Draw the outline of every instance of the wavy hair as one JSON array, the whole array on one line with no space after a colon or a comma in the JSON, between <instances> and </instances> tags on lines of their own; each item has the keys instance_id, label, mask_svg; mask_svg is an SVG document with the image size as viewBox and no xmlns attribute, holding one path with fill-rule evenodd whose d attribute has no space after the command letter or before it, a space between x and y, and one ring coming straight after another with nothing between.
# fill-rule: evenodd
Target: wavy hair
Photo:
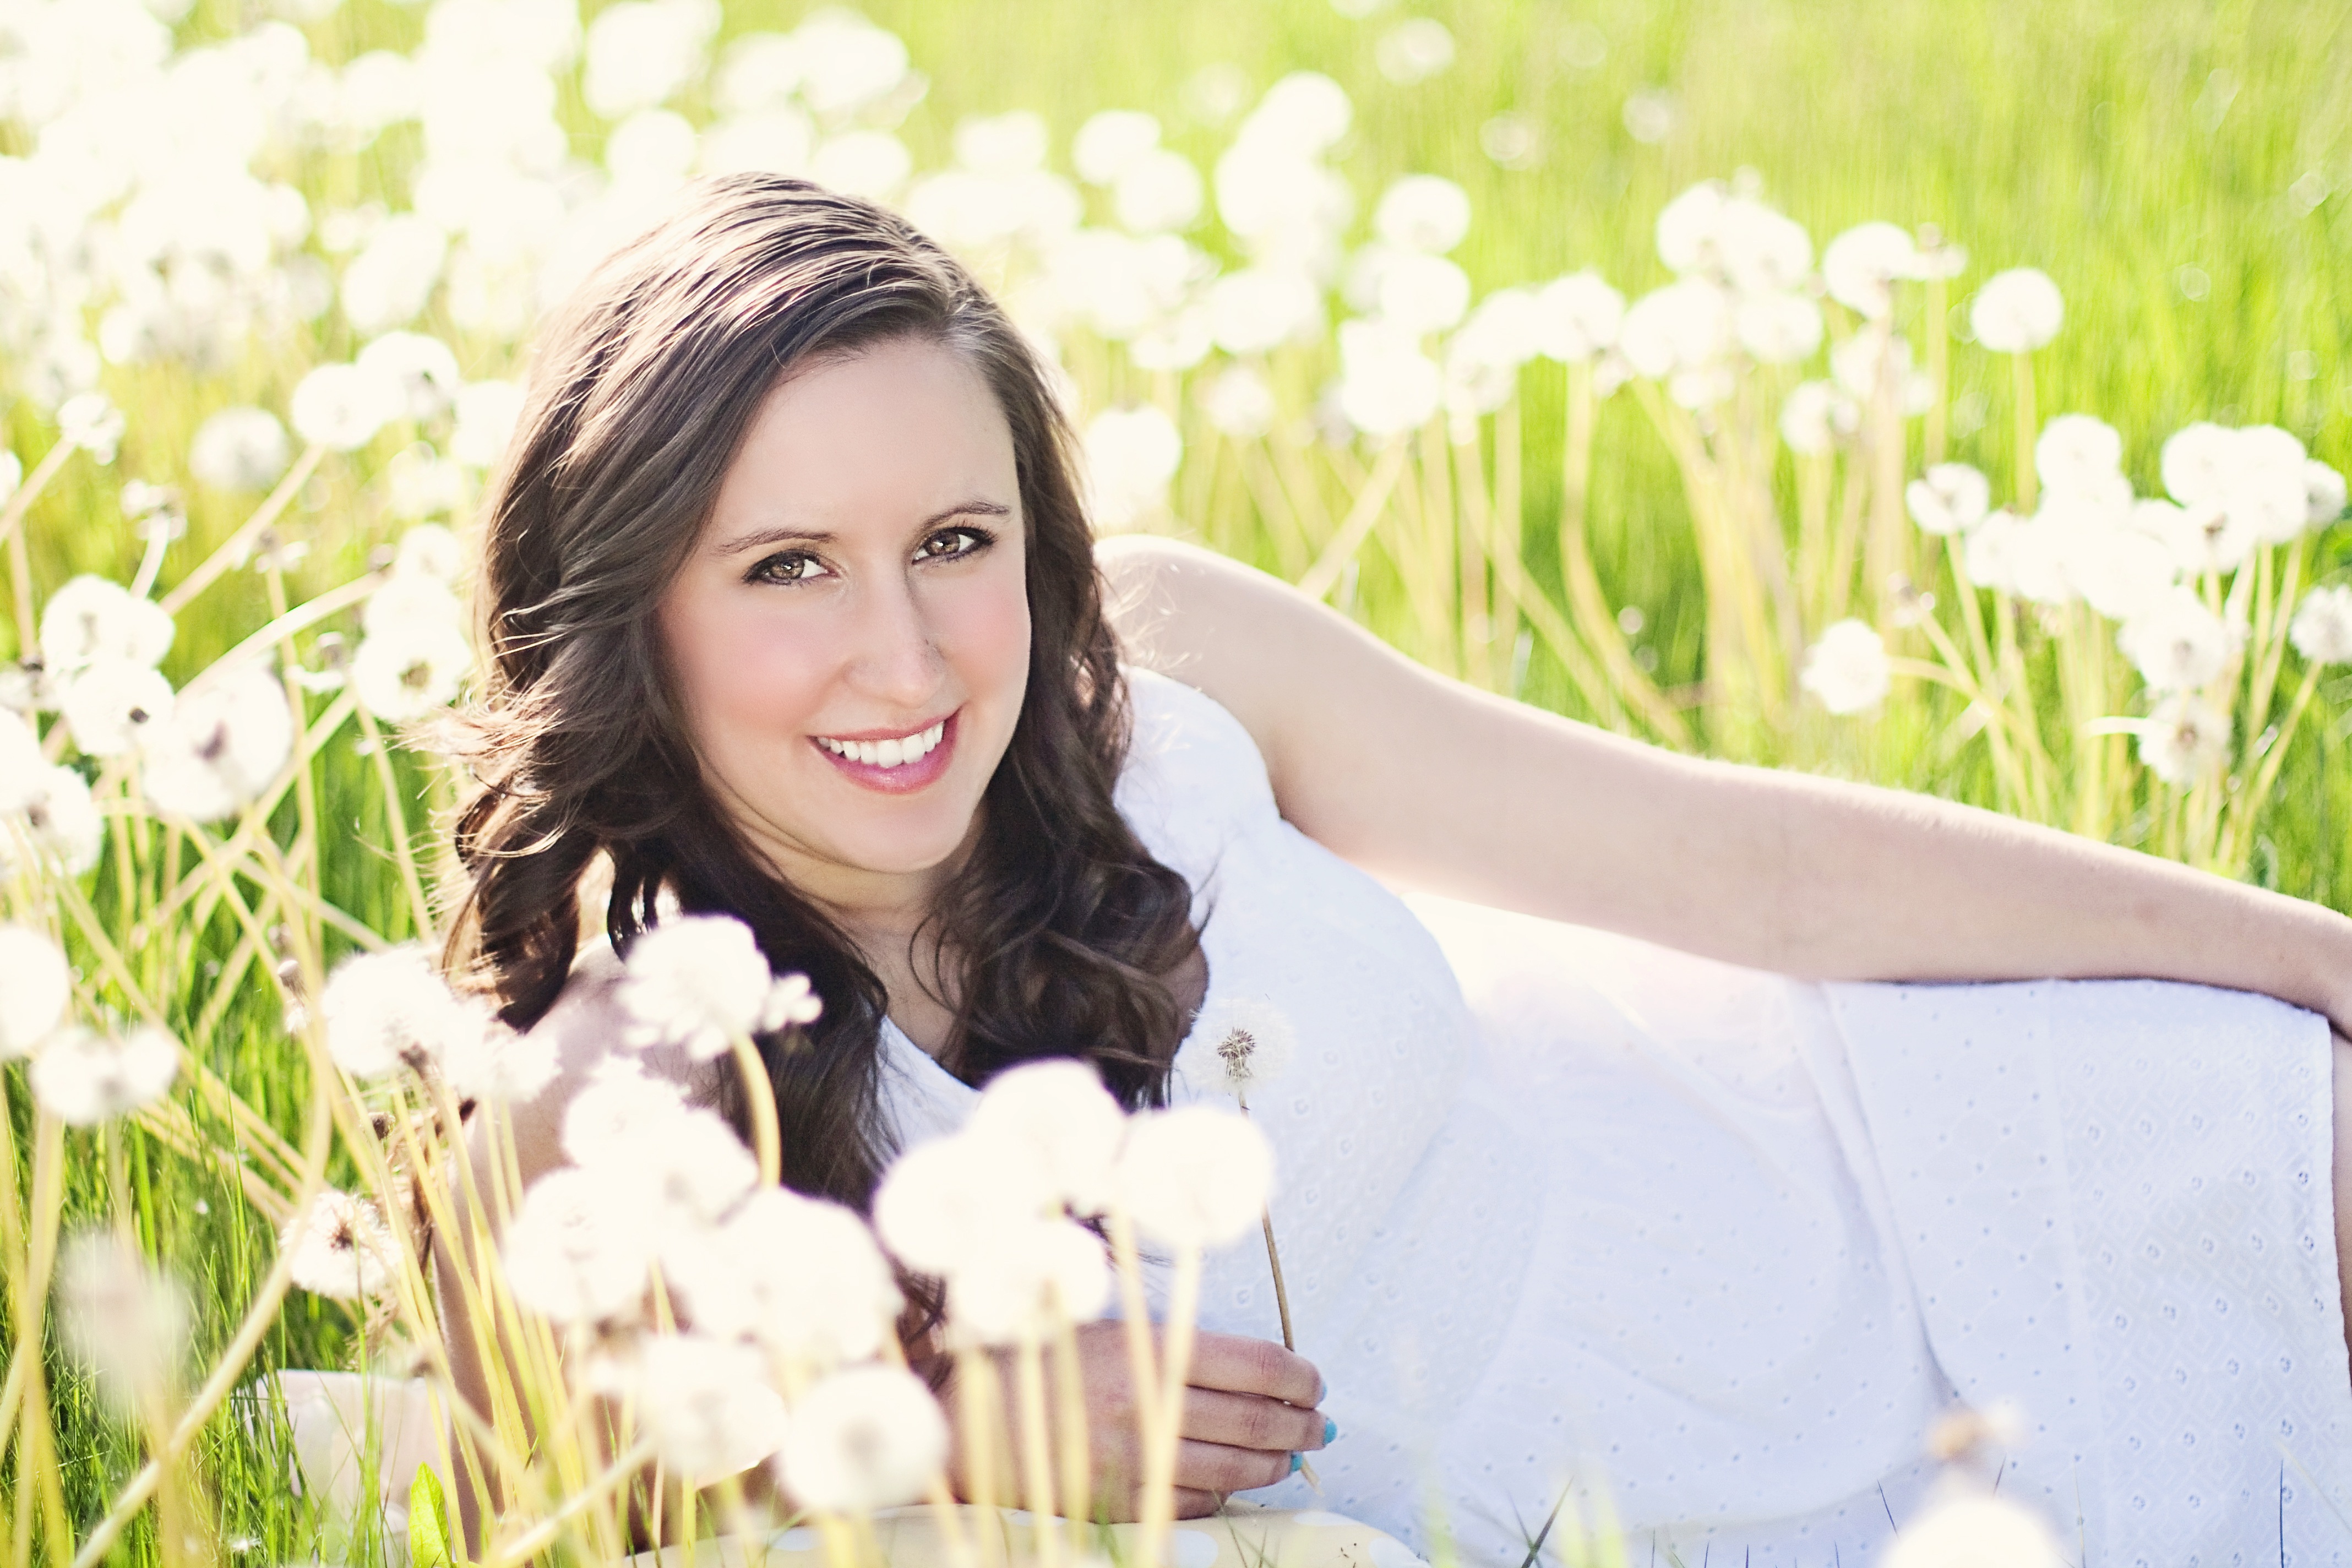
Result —
<instances>
[{"instance_id":1,"label":"wavy hair","mask_svg":"<svg viewBox=\"0 0 2352 1568\"><path fill-rule=\"evenodd\" d=\"M583 878L603 855L613 868L604 926L620 952L666 909L731 914L748 923L772 967L806 973L825 1009L803 1039L760 1042L779 1111L786 1182L864 1209L891 1149L877 1099L877 1039L887 995L845 932L763 862L707 789L659 639L654 608L700 533L743 434L768 392L796 371L897 339L928 340L964 356L991 388L1011 430L1026 535L1025 579L1033 637L1026 698L1007 751L986 789L980 840L929 915L956 1022L942 1061L975 1084L1014 1062L1053 1056L1086 1058L1129 1107L1160 1102L1185 1017L1168 980L1198 949L1186 882L1150 856L1115 809L1111 795L1128 748L1129 708L1062 417L1043 365L993 301L959 264L887 210L789 178L742 174L698 183L667 218L604 261L548 324L535 349L524 408L488 499L478 603L489 667L482 699L459 722L460 742L480 786L456 825L455 851L468 880L446 955L452 973L493 997L507 1023L527 1028L548 1012L564 985L579 942ZM742 1125L741 1087L730 1074L719 1090L722 1109Z\"/></svg>"}]
</instances>

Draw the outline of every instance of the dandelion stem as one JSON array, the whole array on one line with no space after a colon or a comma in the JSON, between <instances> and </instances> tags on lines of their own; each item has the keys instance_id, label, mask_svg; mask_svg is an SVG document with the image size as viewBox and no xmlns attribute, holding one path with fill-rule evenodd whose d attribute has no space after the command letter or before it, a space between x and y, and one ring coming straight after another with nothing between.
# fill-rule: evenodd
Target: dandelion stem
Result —
<instances>
[{"instance_id":1,"label":"dandelion stem","mask_svg":"<svg viewBox=\"0 0 2352 1568\"><path fill-rule=\"evenodd\" d=\"M1311 599L1323 599L1338 583L1344 569L1376 525L1405 465L1410 447L1402 437L1392 438L1382 449L1371 473L1340 526L1314 563L1298 581L1298 588Z\"/></svg>"},{"instance_id":2,"label":"dandelion stem","mask_svg":"<svg viewBox=\"0 0 2352 1568\"><path fill-rule=\"evenodd\" d=\"M743 1080L745 1099L754 1137L754 1146L762 1186L774 1186L781 1181L780 1132L772 1083L757 1047L747 1035L736 1035L731 1041L731 1051Z\"/></svg>"},{"instance_id":3,"label":"dandelion stem","mask_svg":"<svg viewBox=\"0 0 2352 1568\"><path fill-rule=\"evenodd\" d=\"M37 645L37 625L35 616L28 545L23 521L32 504L78 448L72 442L60 439L50 447L34 471L23 480L0 511L0 538L5 538L8 552L18 638L17 656L21 660L34 658Z\"/></svg>"},{"instance_id":4,"label":"dandelion stem","mask_svg":"<svg viewBox=\"0 0 2352 1568\"><path fill-rule=\"evenodd\" d=\"M217 578L239 563L262 533L285 510L320 462L326 449L314 442L306 448L255 513L162 599L162 608L174 615Z\"/></svg>"}]
</instances>

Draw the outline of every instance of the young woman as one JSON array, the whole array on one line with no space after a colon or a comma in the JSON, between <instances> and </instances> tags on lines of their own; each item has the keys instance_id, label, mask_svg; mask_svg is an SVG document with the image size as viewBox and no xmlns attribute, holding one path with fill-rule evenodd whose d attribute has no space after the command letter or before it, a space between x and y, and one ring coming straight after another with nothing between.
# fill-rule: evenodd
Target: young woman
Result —
<instances>
[{"instance_id":1,"label":"young woman","mask_svg":"<svg viewBox=\"0 0 2352 1568\"><path fill-rule=\"evenodd\" d=\"M1212 1079L1195 1015L1244 998L1284 1009L1300 1048L1257 1110L1281 1161L1276 1206L1303 1357L1281 1351L1259 1251L1213 1263L1180 1482L1195 1511L1240 1489L1305 1504L1290 1455L1316 1448L1327 1505L1417 1540L1433 1516L1475 1563L1517 1562L1566 1482L1609 1489L1635 1544L1861 1563L1919 1495L1923 1431L1951 1401L2021 1401L2029 1432L2002 1483L2059 1516L2096 1561L2185 1560L2284 1531L2298 1551L2346 1539L2303 1477L2352 1474L2352 1428L2331 1166L2352 1003L2352 923L2322 909L1937 800L1678 757L1467 689L1413 667L1330 611L1247 569L1169 542L1093 543L1047 375L994 305L955 263L886 211L780 177L706 182L669 219L607 261L547 331L487 526L481 601L494 669L477 721L484 789L457 834L473 881L452 963L562 1046L567 1075L522 1118L525 1162L552 1164L563 1098L616 1038L610 950L578 940L583 879L609 863L601 921L620 951L666 907L741 917L777 969L806 972L826 1005L810 1049L768 1055L792 1184L862 1206L894 1147L953 1123L993 1072L1039 1056L1084 1058L1130 1107L1190 1097ZM1090 1401L1121 1406L1124 1363L1108 1331L1087 1338ZM699 1089L740 1116L729 1079Z\"/></svg>"}]
</instances>

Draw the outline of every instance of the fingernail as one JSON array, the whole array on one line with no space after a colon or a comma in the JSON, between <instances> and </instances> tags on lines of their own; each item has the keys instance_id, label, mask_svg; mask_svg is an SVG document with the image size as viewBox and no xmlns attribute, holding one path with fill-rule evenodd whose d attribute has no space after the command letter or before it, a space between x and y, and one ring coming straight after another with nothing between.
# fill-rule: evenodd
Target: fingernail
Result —
<instances>
[{"instance_id":1,"label":"fingernail","mask_svg":"<svg viewBox=\"0 0 2352 1568\"><path fill-rule=\"evenodd\" d=\"M1335 1441L1339 1430L1335 1420L1327 1416L1324 1428L1324 1443L1326 1447Z\"/></svg>"},{"instance_id":2,"label":"fingernail","mask_svg":"<svg viewBox=\"0 0 2352 1568\"><path fill-rule=\"evenodd\" d=\"M1296 1452L1292 1452L1289 1457L1290 1460L1289 1468L1290 1473L1295 1474L1301 1469L1304 1462L1302 1454Z\"/></svg>"}]
</instances>

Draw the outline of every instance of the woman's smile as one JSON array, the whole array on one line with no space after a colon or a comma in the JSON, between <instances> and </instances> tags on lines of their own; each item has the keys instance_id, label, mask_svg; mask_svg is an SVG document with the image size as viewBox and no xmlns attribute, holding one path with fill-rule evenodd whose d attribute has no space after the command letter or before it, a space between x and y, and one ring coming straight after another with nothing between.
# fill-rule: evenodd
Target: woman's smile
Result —
<instances>
[{"instance_id":1,"label":"woman's smile","mask_svg":"<svg viewBox=\"0 0 2352 1568\"><path fill-rule=\"evenodd\" d=\"M952 761L958 711L913 731L884 729L813 737L813 742L843 776L861 787L892 795L907 795L923 789L946 773Z\"/></svg>"}]
</instances>

